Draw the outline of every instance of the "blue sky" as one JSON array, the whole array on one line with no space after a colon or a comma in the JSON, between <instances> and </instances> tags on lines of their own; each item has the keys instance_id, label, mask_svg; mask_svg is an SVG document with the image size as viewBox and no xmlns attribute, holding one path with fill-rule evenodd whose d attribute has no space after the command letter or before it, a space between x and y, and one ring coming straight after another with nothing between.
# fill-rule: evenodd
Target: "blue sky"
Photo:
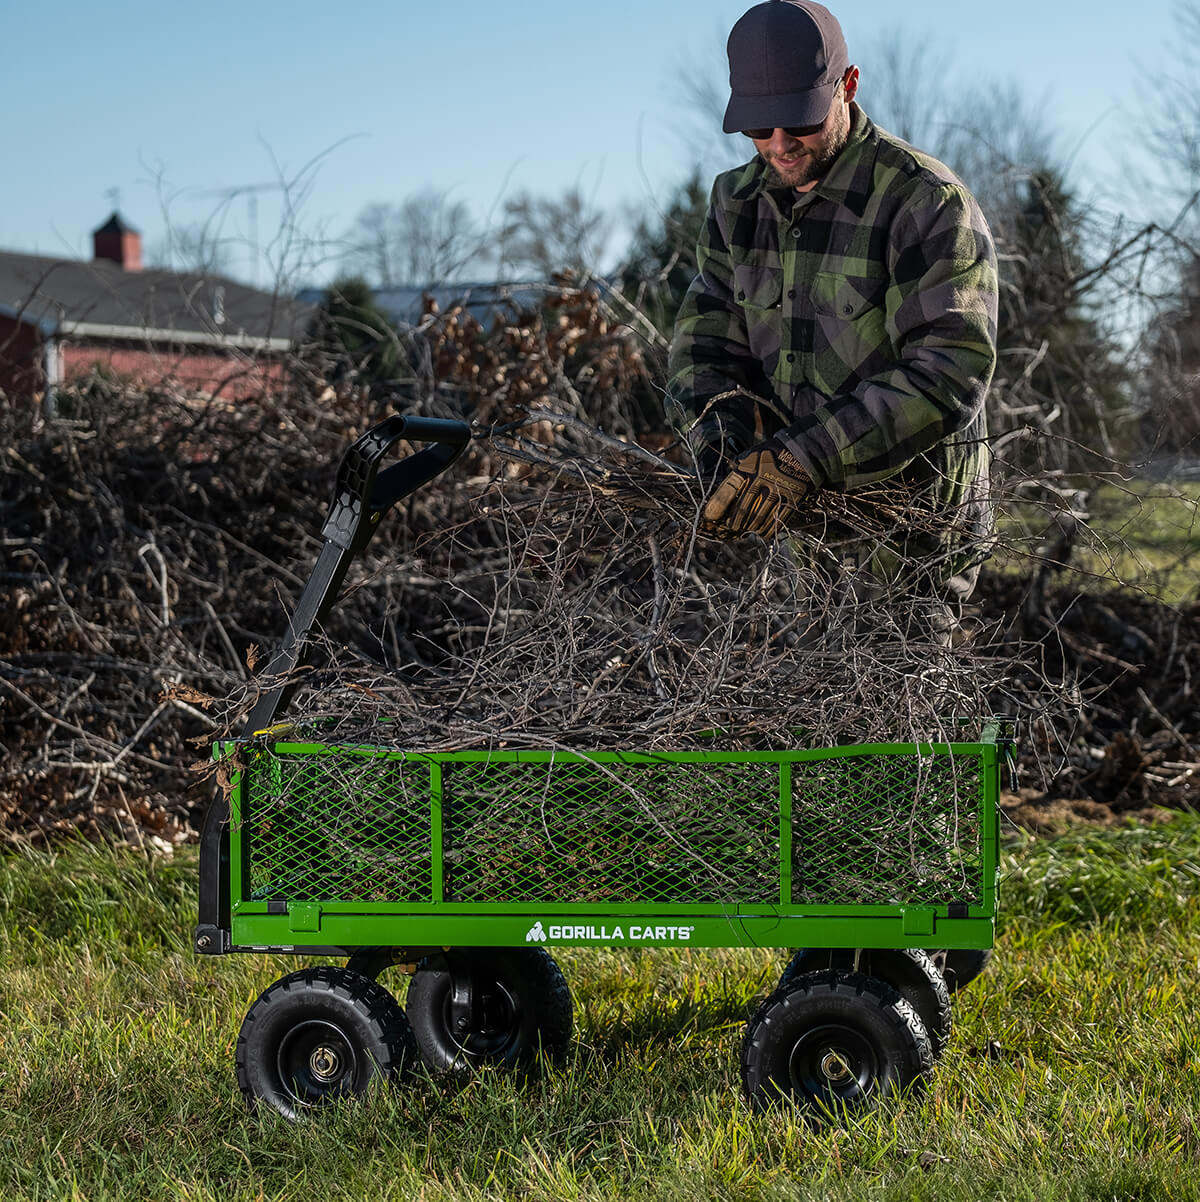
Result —
<instances>
[{"instance_id":1,"label":"blue sky","mask_svg":"<svg viewBox=\"0 0 1200 1202\"><path fill-rule=\"evenodd\" d=\"M330 278L339 239L362 206L434 188L469 203L482 220L517 190L556 194L575 184L597 203L619 213L660 203L696 162L719 168L722 137L698 132L684 80L721 81L724 36L750 0L605 0L604 4L356 1L339 6L305 0L210 0L200 6L130 0L110 6L69 0L39 5L2 0L3 81L10 112L0 144L5 190L0 209L0 248L86 258L92 229L108 216L116 188L121 210L152 246L165 240L169 223L181 228L211 218L238 248L237 273L266 275L265 251L313 283ZM892 30L911 47L926 42L948 67L911 85L953 96L980 81L1016 82L1043 114L1089 187L1129 181L1131 152L1174 37L1172 0L1117 5L1109 0L928 0L903 6L878 0L832 2L863 75L860 100L871 113L871 65ZM288 222L282 203L284 179L294 210Z\"/></svg>"}]
</instances>

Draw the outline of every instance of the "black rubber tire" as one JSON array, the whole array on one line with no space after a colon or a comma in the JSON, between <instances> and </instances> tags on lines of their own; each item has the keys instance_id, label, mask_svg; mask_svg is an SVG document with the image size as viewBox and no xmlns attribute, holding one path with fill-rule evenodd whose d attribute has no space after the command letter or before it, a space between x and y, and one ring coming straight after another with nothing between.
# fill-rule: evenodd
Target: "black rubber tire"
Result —
<instances>
[{"instance_id":1,"label":"black rubber tire","mask_svg":"<svg viewBox=\"0 0 1200 1202\"><path fill-rule=\"evenodd\" d=\"M889 985L861 974L826 971L799 975L768 998L748 1024L742 1046L741 1071L744 1091L753 1110L760 1111L789 1100L813 1120L836 1118L850 1111L871 1108L884 1098L922 1086L932 1069L933 1059L928 1037L914 1009Z\"/></svg>"},{"instance_id":2,"label":"black rubber tire","mask_svg":"<svg viewBox=\"0 0 1200 1202\"><path fill-rule=\"evenodd\" d=\"M854 949L798 949L781 975L780 986L784 986L801 973L830 969L848 973L855 971L882 981L896 989L918 1014L927 1032L934 1057L940 1056L951 1035L953 1022L952 1006L948 986L929 953L919 949L860 949L856 970Z\"/></svg>"},{"instance_id":3,"label":"black rubber tire","mask_svg":"<svg viewBox=\"0 0 1200 1202\"><path fill-rule=\"evenodd\" d=\"M947 949L930 953L934 962L941 972L951 993L957 992L976 979L987 967L992 957L992 949Z\"/></svg>"},{"instance_id":4,"label":"black rubber tire","mask_svg":"<svg viewBox=\"0 0 1200 1202\"><path fill-rule=\"evenodd\" d=\"M308 1110L336 1099L362 1095L374 1081L394 1082L419 1062L408 1018L391 994L376 982L340 967L315 967L293 973L272 984L248 1010L240 1030L235 1052L238 1085L250 1106L267 1105L293 1121Z\"/></svg>"},{"instance_id":5,"label":"black rubber tire","mask_svg":"<svg viewBox=\"0 0 1200 1202\"><path fill-rule=\"evenodd\" d=\"M535 1062L539 1051L551 1058L561 1057L570 1046L573 1024L573 1005L567 982L552 957L543 948L463 948L421 960L409 986L406 1008L422 1061L433 1074L466 1080L482 1064L511 1069L526 1069ZM456 956L460 971L471 971L473 1001L469 1032L463 1037L451 1030L450 1007L453 986L447 956Z\"/></svg>"}]
</instances>

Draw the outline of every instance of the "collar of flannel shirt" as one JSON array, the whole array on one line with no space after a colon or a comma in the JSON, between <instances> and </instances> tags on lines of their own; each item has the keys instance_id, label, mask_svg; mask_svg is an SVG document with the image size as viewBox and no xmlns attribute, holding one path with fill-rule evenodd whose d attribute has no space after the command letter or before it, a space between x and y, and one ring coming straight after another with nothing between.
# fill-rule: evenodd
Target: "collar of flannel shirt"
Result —
<instances>
[{"instance_id":1,"label":"collar of flannel shirt","mask_svg":"<svg viewBox=\"0 0 1200 1202\"><path fill-rule=\"evenodd\" d=\"M851 102L852 124L847 143L829 170L809 193L801 194L773 184L771 173L764 160L758 155L747 164L733 194L733 200L749 202L764 192L782 216L786 216L795 203L811 203L812 198L823 198L845 207L860 217L865 213L872 190L878 135L876 127L856 103Z\"/></svg>"}]
</instances>

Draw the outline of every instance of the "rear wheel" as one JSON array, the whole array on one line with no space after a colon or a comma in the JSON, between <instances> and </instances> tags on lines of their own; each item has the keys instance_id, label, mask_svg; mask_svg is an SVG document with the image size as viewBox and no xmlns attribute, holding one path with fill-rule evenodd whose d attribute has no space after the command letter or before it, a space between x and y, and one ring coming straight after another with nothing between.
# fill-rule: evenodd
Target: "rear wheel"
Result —
<instances>
[{"instance_id":1,"label":"rear wheel","mask_svg":"<svg viewBox=\"0 0 1200 1202\"><path fill-rule=\"evenodd\" d=\"M886 984L860 974L833 971L802 974L770 996L747 1026L742 1053L742 1081L749 1102L757 1111L789 1100L815 1118L827 1118L876 1105L879 1100L920 1084L932 1069L932 1054L926 1033L914 1009Z\"/></svg>"},{"instance_id":2,"label":"rear wheel","mask_svg":"<svg viewBox=\"0 0 1200 1202\"><path fill-rule=\"evenodd\" d=\"M541 1052L551 1057L561 1056L569 1048L573 1022L572 1001L567 983L553 958L542 948L455 949L421 961L409 987L406 1008L423 1061L433 1073L465 1079L481 1065L494 1065L510 1069L528 1067Z\"/></svg>"},{"instance_id":3,"label":"rear wheel","mask_svg":"<svg viewBox=\"0 0 1200 1202\"><path fill-rule=\"evenodd\" d=\"M293 1120L305 1111L340 1098L362 1095L374 1081L393 1081L417 1063L416 1049L406 1016L391 994L375 982L342 968L326 967L297 971L271 985L251 1007L243 1021L236 1047L237 1078L243 1094L251 1105L264 1104Z\"/></svg>"},{"instance_id":4,"label":"rear wheel","mask_svg":"<svg viewBox=\"0 0 1200 1202\"><path fill-rule=\"evenodd\" d=\"M939 1056L950 1036L952 1028L952 1007L948 986L929 953L915 949L805 949L799 949L781 974L780 985L784 985L802 973L825 969L835 969L844 973L856 971L882 981L896 989L917 1013L926 1029L934 1057Z\"/></svg>"}]
</instances>

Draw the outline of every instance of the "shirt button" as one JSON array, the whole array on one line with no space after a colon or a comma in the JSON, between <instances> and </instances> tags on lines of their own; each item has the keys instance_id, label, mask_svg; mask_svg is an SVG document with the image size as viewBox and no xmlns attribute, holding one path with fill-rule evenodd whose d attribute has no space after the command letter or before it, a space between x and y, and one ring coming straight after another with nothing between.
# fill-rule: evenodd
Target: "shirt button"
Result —
<instances>
[{"instance_id":1,"label":"shirt button","mask_svg":"<svg viewBox=\"0 0 1200 1202\"><path fill-rule=\"evenodd\" d=\"M795 363L795 353L788 353L787 358L788 363Z\"/></svg>"},{"instance_id":2,"label":"shirt button","mask_svg":"<svg viewBox=\"0 0 1200 1202\"><path fill-rule=\"evenodd\" d=\"M799 239L801 235L801 231L799 226L794 226L791 231L792 238Z\"/></svg>"},{"instance_id":3,"label":"shirt button","mask_svg":"<svg viewBox=\"0 0 1200 1202\"><path fill-rule=\"evenodd\" d=\"M843 311L844 315L849 315L853 313L853 305L848 303L844 306Z\"/></svg>"},{"instance_id":4,"label":"shirt button","mask_svg":"<svg viewBox=\"0 0 1200 1202\"><path fill-rule=\"evenodd\" d=\"M795 299L796 295L796 289L790 289L787 294L789 299Z\"/></svg>"},{"instance_id":5,"label":"shirt button","mask_svg":"<svg viewBox=\"0 0 1200 1202\"><path fill-rule=\"evenodd\" d=\"M739 291L738 296L738 301L744 301L746 296L745 291Z\"/></svg>"}]
</instances>

